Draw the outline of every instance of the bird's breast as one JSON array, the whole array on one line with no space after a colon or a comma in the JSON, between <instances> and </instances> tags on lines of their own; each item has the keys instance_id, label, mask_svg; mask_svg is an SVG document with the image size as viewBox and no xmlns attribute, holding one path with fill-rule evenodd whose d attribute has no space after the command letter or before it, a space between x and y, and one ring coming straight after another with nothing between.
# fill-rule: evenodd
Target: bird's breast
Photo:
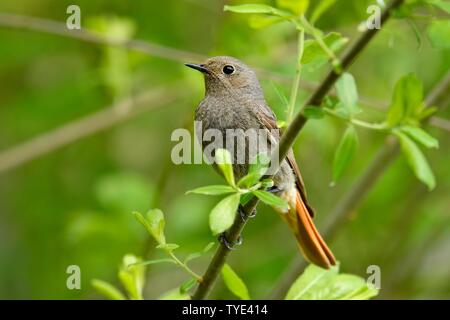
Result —
<instances>
[{"instance_id":1,"label":"bird's breast","mask_svg":"<svg viewBox=\"0 0 450 320\"><path fill-rule=\"evenodd\" d=\"M204 130L211 129L217 129L225 132L226 129L241 129L246 130L252 128L257 129L261 127L257 117L255 117L251 111L245 106L234 101L227 101L226 99L210 98L205 98L200 104L196 111L196 121L201 121Z\"/></svg>"}]
</instances>

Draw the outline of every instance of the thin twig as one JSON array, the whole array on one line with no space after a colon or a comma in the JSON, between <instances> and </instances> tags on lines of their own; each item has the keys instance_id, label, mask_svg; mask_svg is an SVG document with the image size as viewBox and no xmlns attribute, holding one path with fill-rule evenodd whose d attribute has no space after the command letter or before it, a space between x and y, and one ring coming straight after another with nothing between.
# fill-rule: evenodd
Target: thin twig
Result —
<instances>
[{"instance_id":1,"label":"thin twig","mask_svg":"<svg viewBox=\"0 0 450 320\"><path fill-rule=\"evenodd\" d=\"M450 132L450 120L445 119L438 117L431 117L430 120L429 124L436 128L437 128Z\"/></svg>"},{"instance_id":2,"label":"thin twig","mask_svg":"<svg viewBox=\"0 0 450 320\"><path fill-rule=\"evenodd\" d=\"M399 257L393 271L389 273L388 278L382 281L385 283L382 288L384 292L388 293L399 292L398 288L405 288L405 282L412 281L422 268L423 262L435 246L436 247L437 242L443 238L448 232L448 227L450 220L446 219L437 225L427 236L421 243L416 246L414 251L410 251L405 255ZM394 299L399 299L397 295Z\"/></svg>"},{"instance_id":3,"label":"thin twig","mask_svg":"<svg viewBox=\"0 0 450 320\"><path fill-rule=\"evenodd\" d=\"M83 29L77 30L69 30L64 23L50 20L20 15L5 13L0 13L0 25L13 28L37 31L53 34L76 39L92 43L114 46L132 50L153 56L176 61L185 61L191 59L195 60L206 58L202 55L168 47L138 39L123 41L112 40L100 34Z\"/></svg>"},{"instance_id":4,"label":"thin twig","mask_svg":"<svg viewBox=\"0 0 450 320\"><path fill-rule=\"evenodd\" d=\"M364 198L375 184L378 178L388 169L390 164L396 157L399 153L399 146L397 140L390 136L379 150L366 170L342 198L334 209L329 215L323 233L324 238L329 242L334 238L337 232L348 220L348 216L351 212ZM296 259L287 269L285 273L279 278L281 279L274 290L269 296L273 299L279 299L285 294L289 287L302 271L306 265L306 261ZM446 95L450 87L450 70L439 83L434 88L427 97L425 101L425 106L431 106L438 105L441 109L448 105L439 103Z\"/></svg>"},{"instance_id":5,"label":"thin twig","mask_svg":"<svg viewBox=\"0 0 450 320\"><path fill-rule=\"evenodd\" d=\"M40 135L4 151L0 152L0 173L4 172L36 158L56 150L73 142L94 134L111 127L126 120L137 116L149 110L164 106L173 102L180 97L172 92L169 93L166 88L159 88L123 101L94 113L86 116Z\"/></svg>"},{"instance_id":6,"label":"thin twig","mask_svg":"<svg viewBox=\"0 0 450 320\"><path fill-rule=\"evenodd\" d=\"M192 299L205 299L211 290L213 285L229 254L230 250L222 243L216 252L207 269L203 277L203 281L199 285L193 295ZM277 149L279 156L279 164L283 161L287 153L301 129L307 120L302 113L299 113L288 127L286 132L282 137ZM365 31L356 42L344 55L341 62L342 70L346 70L359 53L363 50L379 29L374 29ZM243 220L240 215L236 215L236 218L232 226L227 233L227 239L233 243L237 241L247 221L249 216L257 206L258 201L255 197L244 206L245 216ZM340 75L332 70L324 80L305 105L314 105L319 107L323 98L325 97ZM384 11L381 17L382 26L389 18L392 10L404 2L404 0L393 0Z\"/></svg>"}]
</instances>

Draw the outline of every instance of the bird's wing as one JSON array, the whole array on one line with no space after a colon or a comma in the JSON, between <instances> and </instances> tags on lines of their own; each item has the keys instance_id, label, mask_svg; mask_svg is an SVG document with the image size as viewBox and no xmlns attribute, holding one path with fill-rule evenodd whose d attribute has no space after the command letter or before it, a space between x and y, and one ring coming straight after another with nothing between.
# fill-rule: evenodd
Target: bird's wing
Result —
<instances>
[{"instance_id":1,"label":"bird's wing","mask_svg":"<svg viewBox=\"0 0 450 320\"><path fill-rule=\"evenodd\" d=\"M292 169L294 173L297 187L299 191L303 201L309 212L312 218L314 215L314 211L312 207L308 204L306 192L303 180L292 149L290 149L286 157L286 160ZM262 109L263 113L259 112L256 113L264 127L270 129L276 129L275 132L279 132L277 137L275 137L278 142L280 138L280 133L282 134L281 128L278 128L276 121L276 117L274 113L269 106L265 104L260 106L260 112Z\"/></svg>"}]
</instances>

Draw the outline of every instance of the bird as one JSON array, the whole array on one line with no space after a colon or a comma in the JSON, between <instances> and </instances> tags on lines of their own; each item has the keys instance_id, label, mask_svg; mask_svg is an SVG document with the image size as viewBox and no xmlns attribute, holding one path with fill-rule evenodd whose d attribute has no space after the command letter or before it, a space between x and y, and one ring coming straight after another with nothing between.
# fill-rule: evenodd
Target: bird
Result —
<instances>
[{"instance_id":1,"label":"bird","mask_svg":"<svg viewBox=\"0 0 450 320\"><path fill-rule=\"evenodd\" d=\"M256 74L249 66L234 57L226 56L216 56L208 59L202 64L186 63L186 66L199 71L204 75L205 95L195 111L195 121L199 121L202 133L210 129L219 130L223 135L224 142L230 129L241 129L245 131L249 129L262 130L267 133L267 145L271 147L279 143L281 132L277 125L277 118L266 102L263 91ZM273 177L273 185L270 191L286 201L289 209L277 207L274 208L291 229L306 260L322 268L329 269L336 264L336 259L313 223L314 211L308 202L304 184L292 150L292 148L280 165L279 169ZM249 167L249 160L247 156L243 162L238 162L239 152L248 151L248 138L244 147L231 150L233 172L236 178L240 179L247 174ZM206 147L212 142L202 136L198 136L204 152ZM265 149L257 152L269 152Z\"/></svg>"}]
</instances>

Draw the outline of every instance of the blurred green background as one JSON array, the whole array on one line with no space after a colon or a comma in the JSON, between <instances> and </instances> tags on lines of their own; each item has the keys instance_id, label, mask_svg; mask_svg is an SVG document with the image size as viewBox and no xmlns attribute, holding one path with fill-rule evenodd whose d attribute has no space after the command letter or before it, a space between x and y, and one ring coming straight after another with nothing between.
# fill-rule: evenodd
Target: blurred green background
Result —
<instances>
[{"instance_id":1,"label":"blurred green background","mask_svg":"<svg viewBox=\"0 0 450 320\"><path fill-rule=\"evenodd\" d=\"M170 160L172 130L191 124L194 110L203 95L203 78L185 67L182 62L194 62L192 56L233 55L259 70L268 70L279 76L260 71L260 78L269 103L280 118L284 118L283 106L273 85L288 95L296 57L296 36L291 27L283 24L259 30L249 27L246 16L222 12L224 3L239 4L245 1L179 0L153 1L85 1L18 0L0 2L0 12L44 18L65 23L67 7L72 3L81 6L81 28L98 31L113 39L139 39L180 50L172 60L45 33L0 26L0 153L41 134L103 109L125 98L154 90L169 99L167 104L157 96L146 104L148 110L34 159L0 172L0 299L84 299L99 298L90 285L90 279L99 278L117 283L117 269L124 254L131 253L149 258L158 258L162 254L154 249L154 243L131 215L131 211L158 207L166 213L168 239L181 245L180 254L198 251L214 239L208 228L208 213L219 198L184 194L197 186L222 183L221 178L207 165L173 165ZM440 140L440 149L426 152L437 179L437 188L430 192L414 177L403 156L399 156L377 183L330 244L344 271L366 277L366 266L379 264L382 273L380 299L450 298L450 199L449 132L432 126L429 131ZM418 43L413 27L404 20L391 20L350 69L357 82L360 95L372 105L388 106L395 82L403 75L414 71L423 82L427 93L450 68L450 50L433 50L423 32ZM320 229L339 200L364 170L384 141L384 135L359 129L360 145L356 158L339 183L330 188L332 156L345 126L340 120L327 119L308 122L296 142L295 151L311 201L317 212L316 222ZM292 261L301 258L287 227L270 208L260 205L258 217L245 228L244 243L230 258L230 263L248 285L253 298L265 298ZM367 17L366 10L371 1L338 1L317 24L323 30L340 32L352 41L358 36L357 25ZM148 270L145 297L152 300L178 286L187 276L171 264L151 266ZM66 289L67 265L80 265L82 278L81 290ZM321 81L327 69L326 65L305 68L303 78L311 82ZM383 118L383 110L365 106L363 118L375 121ZM211 297L232 298L220 280ZM193 262L193 269L202 274L210 259L209 255ZM303 87L297 108L311 92ZM449 118L449 109L438 112L438 117ZM418 31L423 29L424 21L417 20Z\"/></svg>"}]
</instances>

